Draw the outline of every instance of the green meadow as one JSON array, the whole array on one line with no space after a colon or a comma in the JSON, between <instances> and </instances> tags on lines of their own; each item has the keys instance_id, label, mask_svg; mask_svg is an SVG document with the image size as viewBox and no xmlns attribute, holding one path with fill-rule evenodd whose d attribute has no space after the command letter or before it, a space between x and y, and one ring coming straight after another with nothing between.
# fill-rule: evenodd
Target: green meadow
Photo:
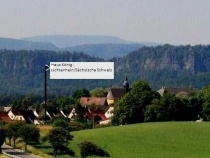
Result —
<instances>
[{"instance_id":1,"label":"green meadow","mask_svg":"<svg viewBox=\"0 0 210 158\"><path fill-rule=\"evenodd\" d=\"M128 125L119 126L102 128L72 132L71 133L74 137L73 141L71 141L70 147L76 153L76 157L80 157L79 154L78 144L83 141L86 140L92 141L105 150L109 152L112 158L206 158L210 157L210 123L206 122L199 123L191 122L164 122L160 123L147 123ZM52 152L52 148L49 148L49 144L43 144L43 148L45 145L49 149L39 149L45 152ZM61 155L57 157L70 157L66 155L61 156Z\"/></svg>"},{"instance_id":2,"label":"green meadow","mask_svg":"<svg viewBox=\"0 0 210 158\"><path fill-rule=\"evenodd\" d=\"M0 153L0 158L10 158L8 156L1 154Z\"/></svg>"}]
</instances>

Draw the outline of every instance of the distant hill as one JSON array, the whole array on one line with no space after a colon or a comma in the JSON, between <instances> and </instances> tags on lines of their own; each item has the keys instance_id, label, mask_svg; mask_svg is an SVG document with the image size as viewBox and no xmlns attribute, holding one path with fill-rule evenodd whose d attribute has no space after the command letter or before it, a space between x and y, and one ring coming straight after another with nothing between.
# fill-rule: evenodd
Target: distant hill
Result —
<instances>
[{"instance_id":1,"label":"distant hill","mask_svg":"<svg viewBox=\"0 0 210 158\"><path fill-rule=\"evenodd\" d=\"M95 57L99 57L105 59L105 60L113 58L117 58L122 57L126 55L130 52L134 51L144 46L154 46L158 45L157 43L139 42L133 42L124 40L117 37L111 36L105 36L85 35L40 35L42 36L26 37L21 39L3 38L0 37L0 49L15 50L42 50L59 51L82 52L90 55Z\"/></svg>"},{"instance_id":2,"label":"distant hill","mask_svg":"<svg viewBox=\"0 0 210 158\"><path fill-rule=\"evenodd\" d=\"M142 42L134 42L125 40L118 37L113 36L87 35L42 35L38 36L21 38L28 41L39 42L48 42L53 44L60 48L64 51L68 51L81 52L88 54L92 56L99 57L105 59L109 59L117 57L122 57L129 53L142 47L143 46L155 46L160 45L156 43Z\"/></svg>"},{"instance_id":3,"label":"distant hill","mask_svg":"<svg viewBox=\"0 0 210 158\"><path fill-rule=\"evenodd\" d=\"M121 39L119 37L111 36L93 35L40 35L42 36L27 37L23 38L24 40L36 42L48 42L53 44L61 48L72 47L80 45L100 44L142 44L139 42L133 42ZM153 43L143 43L143 45L153 46L159 44Z\"/></svg>"},{"instance_id":4,"label":"distant hill","mask_svg":"<svg viewBox=\"0 0 210 158\"><path fill-rule=\"evenodd\" d=\"M55 51L59 49L59 48L54 45L50 43L44 42L45 43L39 42L34 42L22 40L17 39L5 38L0 38L0 49L15 50L53 50Z\"/></svg>"},{"instance_id":5,"label":"distant hill","mask_svg":"<svg viewBox=\"0 0 210 158\"><path fill-rule=\"evenodd\" d=\"M69 51L74 52L72 51L79 52L83 52L92 56L99 57L105 59L105 60L117 57L122 57L133 51L137 50L143 47L145 45L139 44L91 44L89 45L85 44L87 45L82 45L71 47L69 47L62 50L66 50Z\"/></svg>"}]
</instances>

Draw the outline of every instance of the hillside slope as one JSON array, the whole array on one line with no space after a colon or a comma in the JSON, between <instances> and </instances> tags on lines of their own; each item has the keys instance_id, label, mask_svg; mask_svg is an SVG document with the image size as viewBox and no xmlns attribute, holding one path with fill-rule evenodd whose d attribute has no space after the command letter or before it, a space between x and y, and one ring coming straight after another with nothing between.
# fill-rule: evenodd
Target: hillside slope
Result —
<instances>
[{"instance_id":1,"label":"hillside slope","mask_svg":"<svg viewBox=\"0 0 210 158\"><path fill-rule=\"evenodd\" d=\"M116 158L181 158L206 158L210 157L210 142L210 134L209 132L210 128L209 123L201 122L203 123L187 122L165 122L161 123L146 123L138 124L104 128L71 132L74 137L70 144L70 148L76 153L76 157L79 157L79 153L78 144L86 140L92 141L102 148L110 153L111 157ZM52 152L52 149L41 149L47 152ZM59 156L63 158L67 158L69 156Z\"/></svg>"}]
</instances>

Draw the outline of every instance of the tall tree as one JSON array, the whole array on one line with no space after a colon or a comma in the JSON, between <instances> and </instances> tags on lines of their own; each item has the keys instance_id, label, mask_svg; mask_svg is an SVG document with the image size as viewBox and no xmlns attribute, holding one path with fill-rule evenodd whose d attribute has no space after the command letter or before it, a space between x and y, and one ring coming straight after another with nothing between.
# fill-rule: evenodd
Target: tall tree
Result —
<instances>
[{"instance_id":1,"label":"tall tree","mask_svg":"<svg viewBox=\"0 0 210 158\"><path fill-rule=\"evenodd\" d=\"M25 143L24 149L26 149L23 151L27 152L27 144L31 142L33 142L38 143L39 141L40 134L39 132L39 128L34 125L30 125L26 124L19 129L20 135L20 136L23 140Z\"/></svg>"},{"instance_id":2,"label":"tall tree","mask_svg":"<svg viewBox=\"0 0 210 158\"><path fill-rule=\"evenodd\" d=\"M112 123L117 125L119 124L132 123L136 123L144 121L144 112L146 108L146 106L150 104L151 103L153 99L158 98L161 96L156 92L152 90L146 82L140 81L136 81L132 86L132 87L131 91L127 93L124 97L117 101L116 105L115 103L114 115L112 121Z\"/></svg>"},{"instance_id":3,"label":"tall tree","mask_svg":"<svg viewBox=\"0 0 210 158\"><path fill-rule=\"evenodd\" d=\"M32 97L30 96L26 96L22 99L21 108L24 109L28 109L31 105L32 107L33 102L32 104Z\"/></svg>"},{"instance_id":4,"label":"tall tree","mask_svg":"<svg viewBox=\"0 0 210 158\"><path fill-rule=\"evenodd\" d=\"M4 127L0 127L0 153L1 155L2 151L1 147L3 144L5 140L6 136L6 131Z\"/></svg>"},{"instance_id":5,"label":"tall tree","mask_svg":"<svg viewBox=\"0 0 210 158\"><path fill-rule=\"evenodd\" d=\"M43 141L50 141L48 142L52 145L53 149L54 157L55 155L55 158L58 153L58 151L61 151L67 153L71 153L72 155L71 149L68 148L68 146L70 142L73 138L73 136L66 130L60 127L56 127L54 128L49 132L47 136L43 138Z\"/></svg>"},{"instance_id":6,"label":"tall tree","mask_svg":"<svg viewBox=\"0 0 210 158\"><path fill-rule=\"evenodd\" d=\"M165 93L160 99L157 99L153 100L151 104L146 107L145 116L145 121L183 121L188 120L188 117L186 113L189 112L187 106L182 102L181 98L178 98L174 95L169 93Z\"/></svg>"},{"instance_id":7,"label":"tall tree","mask_svg":"<svg viewBox=\"0 0 210 158\"><path fill-rule=\"evenodd\" d=\"M10 140L12 137L13 143L13 147L16 148L16 141L19 136L20 138L20 134L19 131L24 125L25 124L21 121L16 121L12 122L7 125L8 135L7 135Z\"/></svg>"},{"instance_id":8,"label":"tall tree","mask_svg":"<svg viewBox=\"0 0 210 158\"><path fill-rule=\"evenodd\" d=\"M198 93L198 98L199 104L200 104L202 108L201 113L201 117L203 117L205 121L206 120L210 120L210 86L209 86L202 88Z\"/></svg>"},{"instance_id":9,"label":"tall tree","mask_svg":"<svg viewBox=\"0 0 210 158\"><path fill-rule=\"evenodd\" d=\"M91 96L96 97L105 97L107 92L106 90L101 87L96 87L96 88L91 90L90 92Z\"/></svg>"},{"instance_id":10,"label":"tall tree","mask_svg":"<svg viewBox=\"0 0 210 158\"><path fill-rule=\"evenodd\" d=\"M77 90L73 93L72 97L77 100L78 99L82 97L89 97L90 95L90 93L88 89L84 88L83 89Z\"/></svg>"}]
</instances>

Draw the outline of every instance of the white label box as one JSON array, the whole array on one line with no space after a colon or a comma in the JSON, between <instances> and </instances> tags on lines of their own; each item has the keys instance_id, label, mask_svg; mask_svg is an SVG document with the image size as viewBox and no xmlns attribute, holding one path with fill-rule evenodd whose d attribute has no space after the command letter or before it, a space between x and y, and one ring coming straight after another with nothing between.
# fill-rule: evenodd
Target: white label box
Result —
<instances>
[{"instance_id":1,"label":"white label box","mask_svg":"<svg viewBox=\"0 0 210 158\"><path fill-rule=\"evenodd\" d=\"M114 62L50 62L50 79L114 79Z\"/></svg>"}]
</instances>

